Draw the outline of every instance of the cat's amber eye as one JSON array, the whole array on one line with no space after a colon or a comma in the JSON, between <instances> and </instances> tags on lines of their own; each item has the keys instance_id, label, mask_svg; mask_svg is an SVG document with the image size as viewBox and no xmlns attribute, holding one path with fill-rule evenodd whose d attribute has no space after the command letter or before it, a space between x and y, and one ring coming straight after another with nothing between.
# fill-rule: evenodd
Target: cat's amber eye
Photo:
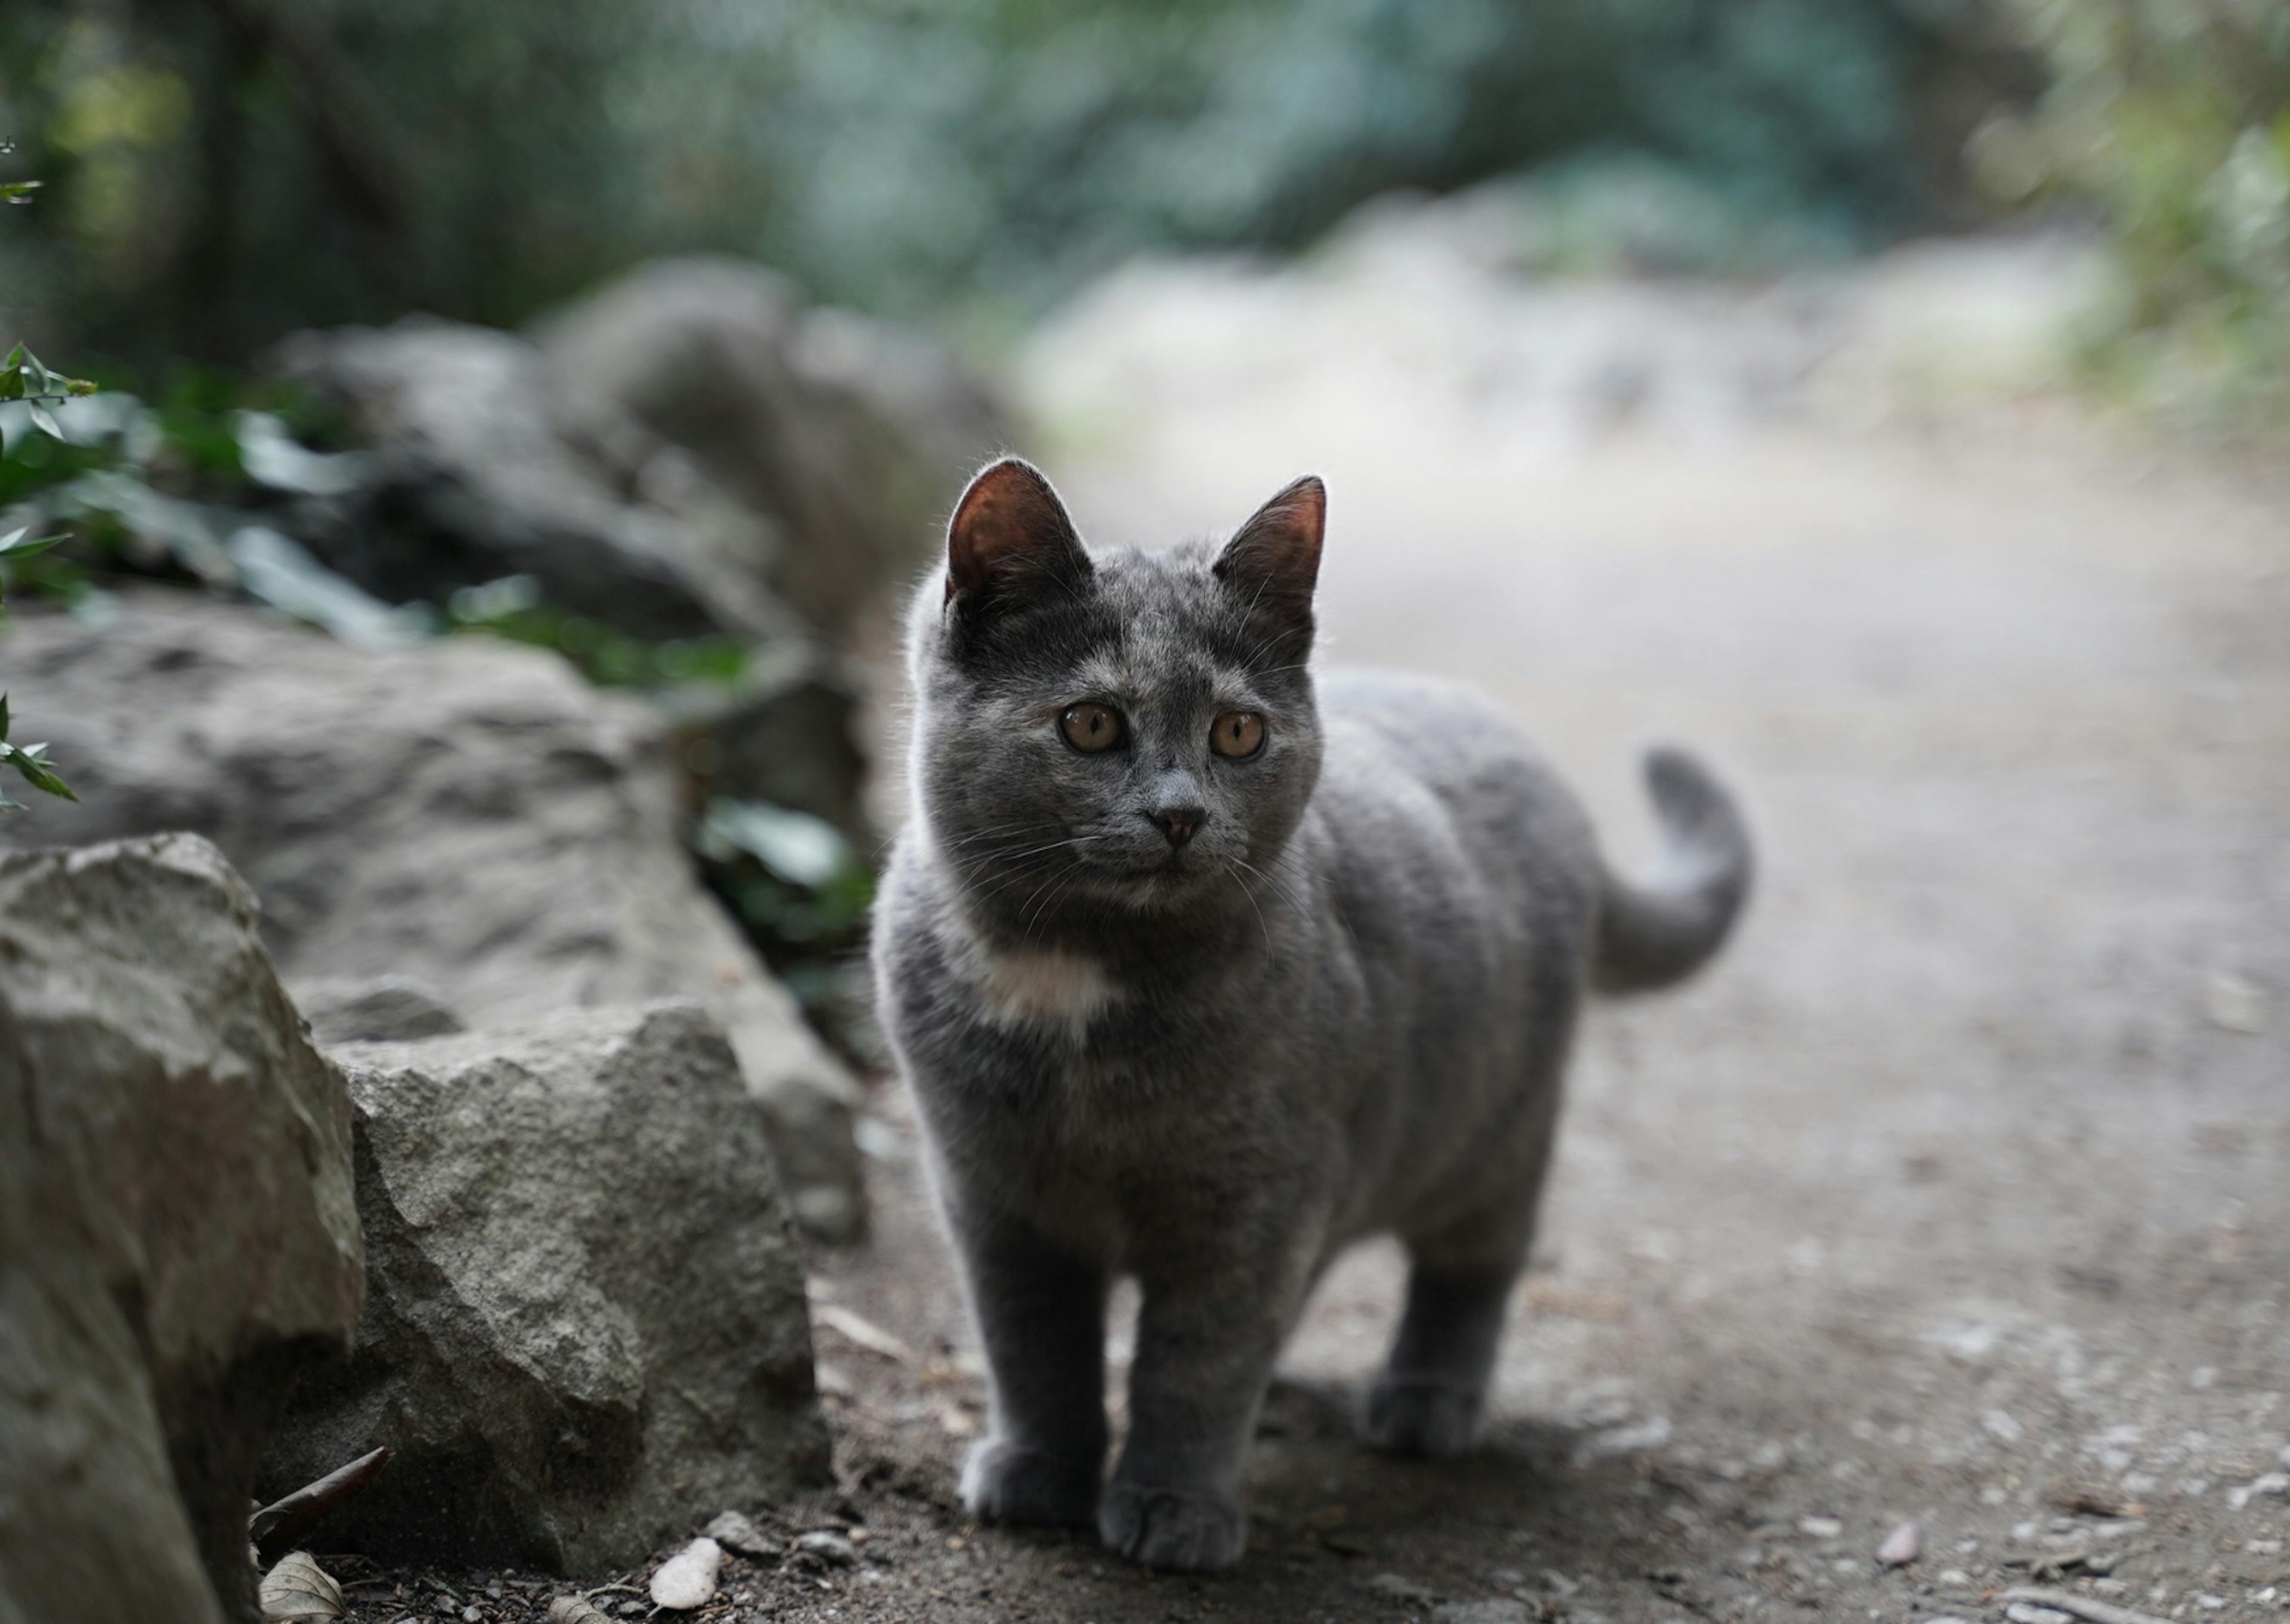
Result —
<instances>
[{"instance_id":1,"label":"cat's amber eye","mask_svg":"<svg viewBox=\"0 0 2290 1624\"><path fill-rule=\"evenodd\" d=\"M1264 720L1257 712L1234 711L1221 715L1213 725L1211 746L1220 755L1231 759L1252 756L1261 748L1265 732Z\"/></svg>"},{"instance_id":2,"label":"cat's amber eye","mask_svg":"<svg viewBox=\"0 0 2290 1624\"><path fill-rule=\"evenodd\" d=\"M1125 730L1120 714L1106 706L1090 701L1068 707L1061 716L1059 724L1062 735L1072 747L1085 753L1099 753L1118 745Z\"/></svg>"}]
</instances>

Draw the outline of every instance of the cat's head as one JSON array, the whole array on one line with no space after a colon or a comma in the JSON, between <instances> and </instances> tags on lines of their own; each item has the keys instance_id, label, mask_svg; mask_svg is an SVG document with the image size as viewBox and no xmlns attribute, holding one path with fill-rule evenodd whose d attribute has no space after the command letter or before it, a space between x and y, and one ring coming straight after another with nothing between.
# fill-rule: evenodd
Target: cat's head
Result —
<instances>
[{"instance_id":1,"label":"cat's head","mask_svg":"<svg viewBox=\"0 0 2290 1624\"><path fill-rule=\"evenodd\" d=\"M1220 548L1196 542L1162 554L1085 550L1050 482L1026 461L1006 458L976 476L949 520L944 574L925 585L915 606L910 649L917 707L912 765L918 814L974 917L1053 939L1087 923L1246 908L1263 895L1318 778L1322 741L1308 669L1325 496L1317 478L1297 479L1259 510Z\"/></svg>"}]
</instances>

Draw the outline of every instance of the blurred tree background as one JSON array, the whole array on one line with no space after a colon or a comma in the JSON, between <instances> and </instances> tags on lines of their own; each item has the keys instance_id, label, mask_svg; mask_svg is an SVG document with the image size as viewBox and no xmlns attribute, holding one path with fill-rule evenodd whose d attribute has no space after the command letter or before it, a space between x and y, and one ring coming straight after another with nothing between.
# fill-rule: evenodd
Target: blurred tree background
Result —
<instances>
[{"instance_id":1,"label":"blurred tree background","mask_svg":"<svg viewBox=\"0 0 2290 1624\"><path fill-rule=\"evenodd\" d=\"M2290 4L2283 0L2022 0L2017 20L2049 69L2050 89L2028 116L1999 114L1974 137L1972 157L1990 194L2005 207L2061 198L2086 209L2106 227L2124 268L2123 303L2099 334L2095 359L2132 391L2206 429L2266 439L2290 430Z\"/></svg>"},{"instance_id":2,"label":"blurred tree background","mask_svg":"<svg viewBox=\"0 0 2290 1624\"><path fill-rule=\"evenodd\" d=\"M1144 247L1296 248L1368 196L1402 186L1442 190L1530 165L1629 155L1725 215L1782 226L1791 241L1846 248L1964 218L1963 140L1990 108L2033 89L2024 60L1974 0L1114 0L1082 7L1041 0L663 0L643 5L582 0L19 0L0 24L0 136L15 141L12 173L44 179L44 200L0 235L0 318L63 354L98 352L138 368L177 356L236 360L295 326L388 317L411 308L505 325L646 256L704 248L741 252L784 269L816 297L900 316L960 315L1008 326L1105 266Z\"/></svg>"},{"instance_id":3,"label":"blurred tree background","mask_svg":"<svg viewBox=\"0 0 2290 1624\"><path fill-rule=\"evenodd\" d=\"M750 255L790 274L814 299L1005 333L1093 273L1142 249L1297 249L1375 193L1526 173L1563 198L1620 181L1695 228L1658 268L1765 270L1776 256L1842 252L2031 206L2078 212L2120 243L2129 292L2102 358L2140 388L2279 419L2290 335L2290 4L2284 0L662 0L641 6L596 0L19 0L0 20L0 180L39 177L46 188L0 233L0 325L131 379L180 356L239 363L286 330L420 310L506 325L651 255L712 249Z\"/></svg>"}]
</instances>

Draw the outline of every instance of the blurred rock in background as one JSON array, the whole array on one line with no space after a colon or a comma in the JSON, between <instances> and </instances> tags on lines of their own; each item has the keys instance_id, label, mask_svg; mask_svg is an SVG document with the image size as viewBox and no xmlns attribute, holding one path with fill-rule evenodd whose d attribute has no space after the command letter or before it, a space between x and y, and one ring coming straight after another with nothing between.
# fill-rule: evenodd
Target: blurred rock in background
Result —
<instances>
[{"instance_id":1,"label":"blurred rock in background","mask_svg":"<svg viewBox=\"0 0 2290 1624\"><path fill-rule=\"evenodd\" d=\"M652 264L539 324L537 338L560 408L575 421L590 413L600 444L625 436L608 409L616 407L697 460L699 468L756 513L770 516L780 543L764 578L813 623L834 635L929 557L934 533L925 518L948 502L948 478L1007 448L1011 435L991 395L936 344L845 311L808 308L785 279L739 260L695 259ZM695 482L689 470L652 476L649 457L637 465L634 479Z\"/></svg>"},{"instance_id":2,"label":"blurred rock in background","mask_svg":"<svg viewBox=\"0 0 2290 1624\"><path fill-rule=\"evenodd\" d=\"M21 616L7 647L12 684L38 698L58 757L72 763L80 804L47 803L11 820L10 840L100 839L155 830L191 829L213 838L263 898L265 937L289 979L409 976L440 989L459 1018L481 1028L577 1008L664 996L696 997L722 1022L765 1113L795 1213L819 1234L846 1237L864 1220L850 1120L856 1088L699 879L682 835L681 786L655 714L637 700L595 690L548 653L463 637L390 651L358 649L238 605L148 588L125 595L117 624L94 635L67 615Z\"/></svg>"}]
</instances>

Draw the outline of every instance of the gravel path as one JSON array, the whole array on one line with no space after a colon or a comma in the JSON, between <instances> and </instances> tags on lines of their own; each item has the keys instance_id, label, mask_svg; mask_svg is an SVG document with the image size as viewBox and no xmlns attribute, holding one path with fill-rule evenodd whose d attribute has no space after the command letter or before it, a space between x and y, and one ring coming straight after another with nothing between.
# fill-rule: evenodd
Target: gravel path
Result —
<instances>
[{"instance_id":1,"label":"gravel path","mask_svg":"<svg viewBox=\"0 0 2290 1624\"><path fill-rule=\"evenodd\" d=\"M2039 244L1914 253L1830 283L1763 292L1517 286L1420 221L1295 273L1185 266L1125 277L1037 343L1026 372L1053 466L1093 537L1149 543L1229 524L1300 469L1327 476L1333 506L1322 606L1332 657L1443 671L1481 682L1533 723L1627 860L1650 850L1632 760L1645 740L1676 736L1707 750L1752 808L1766 863L1749 927L1712 972L1683 994L1597 1010L1580 1051L1539 1266L1515 1311L1487 1444L1461 1463L1399 1465L1354 1446L1343 1394L1373 1366L1397 1299L1397 1259L1369 1249L1330 1278L1291 1354L1249 1470L1253 1546L1238 1572L1213 1581L1143 1576L1068 1538L972 1528L952 1503L952 1467L979 1414L970 1343L894 1091L878 1095L878 1236L868 1250L821 1260L821 1344L846 1490L780 1519L863 1533L856 1565L734 1569L739 1618L1087 1620L2058 1620L2003 1592L2029 1585L2168 1619L2249 1620L2290 1617L2290 488L2131 450L2028 388L2076 260Z\"/></svg>"},{"instance_id":2,"label":"gravel path","mask_svg":"<svg viewBox=\"0 0 2290 1624\"><path fill-rule=\"evenodd\" d=\"M822 1356L861 1385L844 1406L850 1451L926 1484L933 1617L1396 1619L1495 1597L1579 1619L2001 1617L1999 1588L2041 1584L2167 1617L2255 1620L2290 1606L2290 490L2137 453L2028 391L2073 260L2038 244L1911 253L1828 285L1750 295L1673 289L1524 289L1416 230L1299 274L1179 267L1117 282L1035 345L1029 384L1085 532L1148 544L1230 524L1294 471L1318 468L1333 489L1323 606L1331 658L1447 672L1484 684L1529 720L1595 805L1619 855L1649 851L1632 758L1652 737L1704 747L1753 807L1766 863L1750 926L1711 975L1682 995L1600 1009L1581 1046L1538 1272L1515 1313L1489 1444L1461 1465L1396 1466L1357 1451L1328 1396L1373 1368L1396 1300L1397 1259L1370 1250L1331 1278L1287 1362L1294 1377L1254 1458L1253 1554L1231 1580L1139 1581L1080 1545L966 1530L942 1501L973 1385L928 1388L827 1329ZM837 1300L925 1348L968 1341L911 1172L889 1171L880 1243L829 1271ZM1918 1559L1888 1570L1874 1553L1902 1522L1918 1524ZM915 1579L891 1563L885 1585L911 1607Z\"/></svg>"}]
</instances>

